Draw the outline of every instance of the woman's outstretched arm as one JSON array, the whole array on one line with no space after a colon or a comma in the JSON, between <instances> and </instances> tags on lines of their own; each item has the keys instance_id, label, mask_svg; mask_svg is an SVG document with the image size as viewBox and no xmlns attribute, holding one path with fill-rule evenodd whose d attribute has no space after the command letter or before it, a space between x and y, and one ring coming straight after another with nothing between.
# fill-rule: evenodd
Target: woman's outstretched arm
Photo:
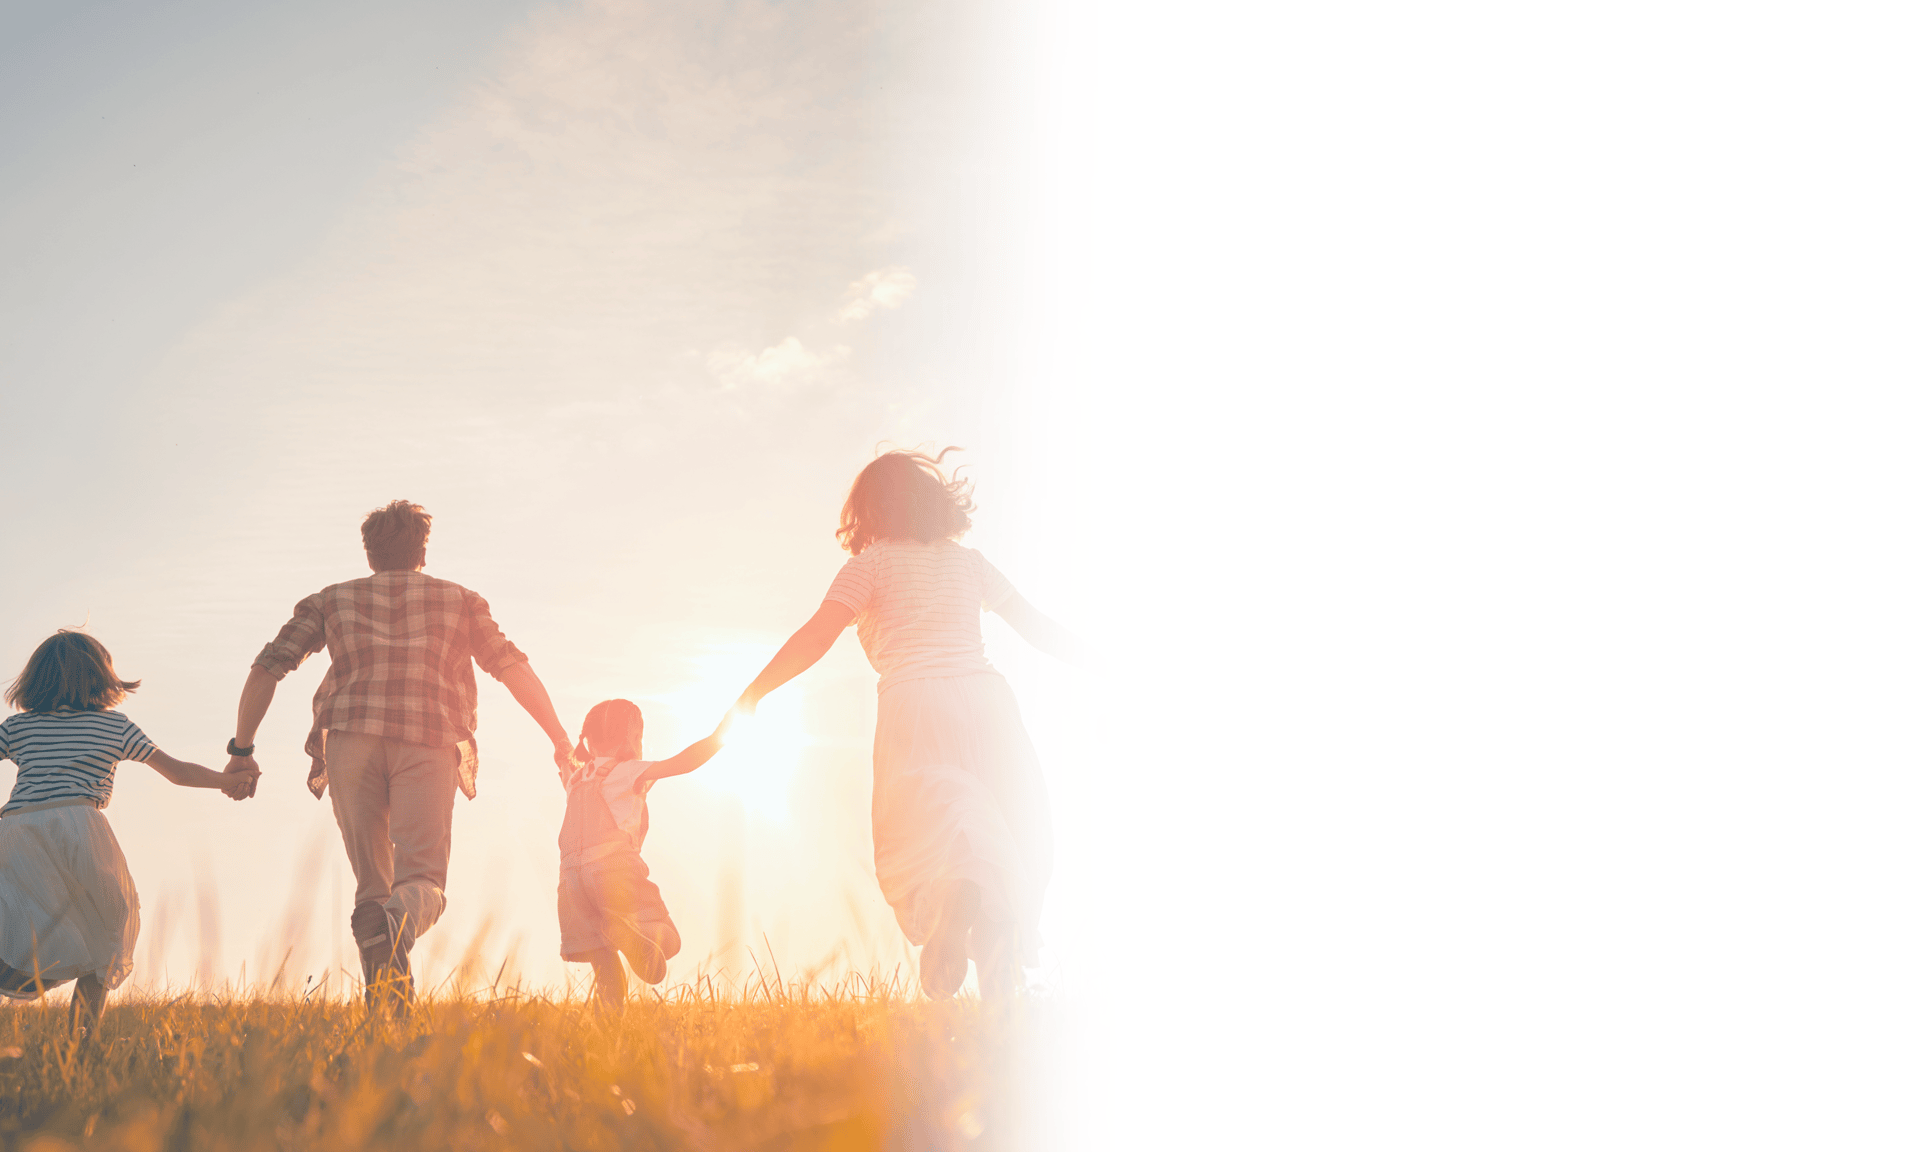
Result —
<instances>
[{"instance_id":1,"label":"woman's outstretched arm","mask_svg":"<svg viewBox=\"0 0 1920 1152\"><path fill-rule=\"evenodd\" d=\"M836 601L826 601L809 621L793 634L740 697L739 706L750 713L764 696L811 667L828 651L854 617L853 609Z\"/></svg>"},{"instance_id":2,"label":"woman's outstretched arm","mask_svg":"<svg viewBox=\"0 0 1920 1152\"><path fill-rule=\"evenodd\" d=\"M1016 593L993 610L1036 648L1066 662L1077 664L1084 662L1086 653L1079 639L1066 629L1034 608L1023 596Z\"/></svg>"}]
</instances>

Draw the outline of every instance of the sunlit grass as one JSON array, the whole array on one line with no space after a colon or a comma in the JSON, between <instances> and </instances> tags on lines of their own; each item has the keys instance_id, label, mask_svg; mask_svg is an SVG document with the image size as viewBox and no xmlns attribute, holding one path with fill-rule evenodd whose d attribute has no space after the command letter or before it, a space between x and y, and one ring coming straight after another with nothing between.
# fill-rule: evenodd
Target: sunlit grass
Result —
<instances>
[{"instance_id":1,"label":"sunlit grass","mask_svg":"<svg viewBox=\"0 0 1920 1152\"><path fill-rule=\"evenodd\" d=\"M935 1003L918 998L909 984L852 977L834 987L762 985L739 1000L720 996L705 982L637 997L612 1018L580 1002L509 991L425 999L405 1019L391 1020L348 1002L291 998L113 998L94 1038L80 1045L67 1039L65 1005L29 1005L0 1010L0 1146L42 1152L68 1148L159 1149L917 1149L1024 1147L1036 1079L1031 1070L1043 1003L990 1014L974 1001Z\"/></svg>"}]
</instances>

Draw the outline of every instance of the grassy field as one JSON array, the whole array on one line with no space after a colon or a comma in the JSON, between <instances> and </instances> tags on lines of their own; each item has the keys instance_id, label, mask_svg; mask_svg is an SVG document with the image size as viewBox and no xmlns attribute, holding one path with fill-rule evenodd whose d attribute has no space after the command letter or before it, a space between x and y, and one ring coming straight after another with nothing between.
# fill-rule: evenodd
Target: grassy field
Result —
<instances>
[{"instance_id":1,"label":"grassy field","mask_svg":"<svg viewBox=\"0 0 1920 1152\"><path fill-rule=\"evenodd\" d=\"M38 1152L80 1148L146 1150L389 1149L1010 1149L1054 1146L1039 1133L1039 1099L1050 1029L1039 1004L1023 1003L1003 1014L987 1013L973 1000L930 1003L903 987L856 979L833 989L799 987L731 1000L700 984L637 997L613 1019L581 1003L517 994L426 999L405 1019L389 1020L355 1004L285 999L111 999L96 1036L79 1046L67 1039L64 1004L0 1008L0 1147Z\"/></svg>"}]
</instances>

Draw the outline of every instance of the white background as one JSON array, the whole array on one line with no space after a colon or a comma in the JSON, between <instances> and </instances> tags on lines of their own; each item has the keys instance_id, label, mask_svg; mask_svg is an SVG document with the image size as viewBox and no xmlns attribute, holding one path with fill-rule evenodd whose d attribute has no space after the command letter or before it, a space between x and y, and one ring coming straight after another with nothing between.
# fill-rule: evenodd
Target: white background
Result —
<instances>
[{"instance_id":1,"label":"white background","mask_svg":"<svg viewBox=\"0 0 1920 1152\"><path fill-rule=\"evenodd\" d=\"M1174 1130L1220 1126L1196 1147L1899 1147L1914 1138L1913 598L1915 157L1914 27L1895 5L1361 5L1106 20L1092 5L1054 16L1047 73L1047 347L1088 505L1080 562L1131 576L1085 586L1139 632L1111 689L1117 787L1094 835L1134 864L1073 902L1110 932L1110 986L1135 989L1153 1026L1109 1020L1157 1054L1138 1088L1108 1097L1115 1134L1150 1112Z\"/></svg>"}]
</instances>

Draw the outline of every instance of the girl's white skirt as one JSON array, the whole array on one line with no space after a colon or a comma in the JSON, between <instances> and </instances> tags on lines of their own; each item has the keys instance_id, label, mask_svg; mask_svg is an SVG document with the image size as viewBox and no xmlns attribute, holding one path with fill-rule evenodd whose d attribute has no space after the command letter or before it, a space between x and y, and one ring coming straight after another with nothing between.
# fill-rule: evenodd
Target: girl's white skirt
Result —
<instances>
[{"instance_id":1,"label":"girl's white skirt","mask_svg":"<svg viewBox=\"0 0 1920 1152\"><path fill-rule=\"evenodd\" d=\"M139 927L139 900L123 854L103 813L89 805L52 807L0 818L0 959L16 970L37 974L46 986L94 973L109 989L119 986L129 976Z\"/></svg>"},{"instance_id":2,"label":"girl's white skirt","mask_svg":"<svg viewBox=\"0 0 1920 1152\"><path fill-rule=\"evenodd\" d=\"M900 681L880 693L874 755L873 825L876 869L881 888L909 941L921 945L932 934L949 881L968 878L981 886L983 914L1017 927L1021 959L1030 966L1037 963L1038 915L1052 864L1050 810L1038 760L1008 683L997 673Z\"/></svg>"}]
</instances>

